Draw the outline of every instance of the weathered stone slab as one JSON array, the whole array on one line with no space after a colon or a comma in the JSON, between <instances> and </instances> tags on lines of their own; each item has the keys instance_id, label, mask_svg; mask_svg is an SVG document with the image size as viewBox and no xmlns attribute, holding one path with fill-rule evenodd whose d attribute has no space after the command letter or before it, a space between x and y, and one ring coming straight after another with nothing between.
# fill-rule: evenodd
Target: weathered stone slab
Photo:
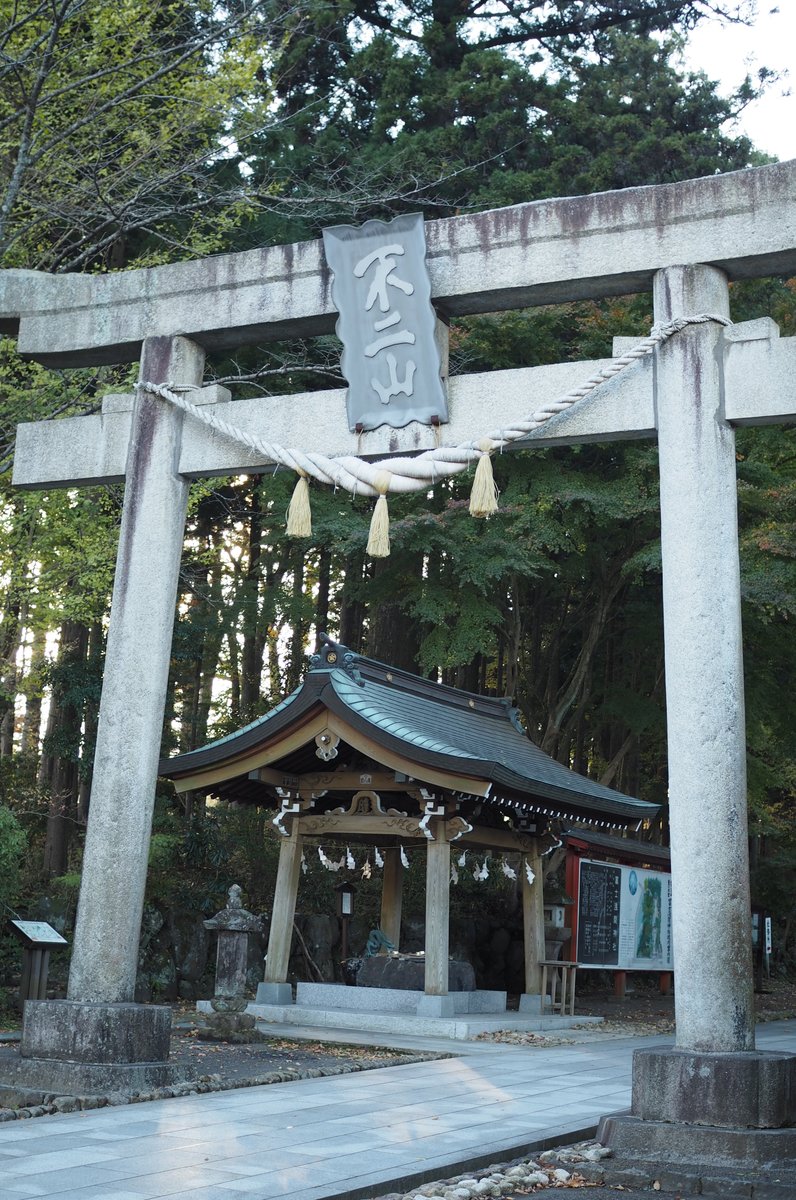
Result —
<instances>
[{"instance_id":1,"label":"weathered stone slab","mask_svg":"<svg viewBox=\"0 0 796 1200\"><path fill-rule=\"evenodd\" d=\"M219 417L249 434L327 454L351 454L374 457L397 452L411 453L436 446L436 433L430 427L413 423L399 430L384 427L358 437L347 429L345 390L326 390L283 397L257 397L231 402L222 398L215 409ZM13 484L20 487L65 486L78 479L84 483L123 482L133 399L115 396L101 414L18 425ZM578 385L611 360L596 360L455 377L449 382L450 422L444 426L443 438L448 444L480 438L489 430L500 430ZM557 444L654 435L651 372L649 361L613 379L571 412L558 415L528 441L541 444ZM224 476L237 471L269 469L270 461L187 416L183 425L179 470L185 478ZM189 397L194 402L222 389L208 388Z\"/></svg>"},{"instance_id":2,"label":"weathered stone slab","mask_svg":"<svg viewBox=\"0 0 796 1200\"><path fill-rule=\"evenodd\" d=\"M615 295L648 289L656 270L673 264L699 262L720 266L733 279L795 271L793 208L796 197L796 161L684 182L531 203L428 223L426 229L433 298L439 310L449 316ZM335 321L328 270L319 240L110 275L59 275L13 270L0 273L0 329L12 330L18 318L20 351L50 365L69 366L135 360L145 336L182 334L209 350L332 331Z\"/></svg>"},{"instance_id":3,"label":"weathered stone slab","mask_svg":"<svg viewBox=\"0 0 796 1200\"><path fill-rule=\"evenodd\" d=\"M292 986L286 982L282 983L262 982L258 985L256 996L256 1003L266 1005L293 1005Z\"/></svg>"},{"instance_id":4,"label":"weathered stone slab","mask_svg":"<svg viewBox=\"0 0 796 1200\"><path fill-rule=\"evenodd\" d=\"M218 416L252 435L266 430L279 443L313 452L377 457L397 452L410 453L435 447L435 430L415 423L397 431L386 427L356 437L346 427L344 390L331 390L280 397L258 397L232 402L226 389L211 386L191 395L192 403L217 405ZM115 395L103 399L102 414L18 425L13 484L25 488L124 481L133 396ZM442 431L446 444L481 438L486 432L505 428L567 392L610 362L607 358L460 376L450 379L450 421ZM727 333L725 348L725 415L736 425L796 422L796 338L779 338L776 325L767 319L739 324ZM604 384L569 411L558 414L539 429L512 445L514 449L656 437L651 356ZM203 478L250 470L268 471L271 462L186 416L183 426L179 470L185 478ZM637 338L616 338L613 349L617 356L638 343Z\"/></svg>"},{"instance_id":5,"label":"weathered stone slab","mask_svg":"<svg viewBox=\"0 0 796 1200\"><path fill-rule=\"evenodd\" d=\"M419 1001L424 994L421 990L412 990L381 988L366 988L343 985L298 982L295 1009L296 1020L302 1021L301 1009L327 1010L331 1013L340 1012L359 1013L412 1014L416 1012ZM506 1013L506 993L502 991L477 990L468 992L451 992L455 1014L483 1014ZM254 1007L250 1006L247 1011L256 1011L261 1002L259 993Z\"/></svg>"},{"instance_id":6,"label":"weathered stone slab","mask_svg":"<svg viewBox=\"0 0 796 1200\"><path fill-rule=\"evenodd\" d=\"M112 1093L130 1093L134 1091L148 1091L184 1081L191 1076L188 1067L162 1062L124 1063L82 1063L36 1058L20 1058L12 1064L4 1063L0 1082L10 1090L5 1094L11 1094L11 1089L37 1089L49 1094L66 1095L89 1095L106 1096Z\"/></svg>"},{"instance_id":7,"label":"weathered stone slab","mask_svg":"<svg viewBox=\"0 0 796 1200\"><path fill-rule=\"evenodd\" d=\"M74 1062L103 1063L124 1063L163 1062L169 1057L171 1010L168 1006L147 1006L129 1003L88 1003L66 1000L26 1001L20 1052L22 1057Z\"/></svg>"}]
</instances>

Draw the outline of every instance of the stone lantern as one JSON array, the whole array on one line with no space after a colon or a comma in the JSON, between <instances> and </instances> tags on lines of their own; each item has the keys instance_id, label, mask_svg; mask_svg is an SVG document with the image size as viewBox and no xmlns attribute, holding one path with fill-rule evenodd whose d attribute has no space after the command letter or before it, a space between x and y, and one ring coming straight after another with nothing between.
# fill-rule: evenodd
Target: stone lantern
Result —
<instances>
[{"instance_id":1,"label":"stone lantern","mask_svg":"<svg viewBox=\"0 0 796 1200\"><path fill-rule=\"evenodd\" d=\"M207 1020L208 1025L226 1033L241 1032L254 1027L254 1017L243 1014L246 1007L245 987L248 958L248 939L250 933L263 933L263 921L243 908L241 899L242 893L240 886L234 883L230 889L226 907L209 920L204 921L205 929L218 931L218 939L214 995L210 1002L213 1013Z\"/></svg>"}]
</instances>

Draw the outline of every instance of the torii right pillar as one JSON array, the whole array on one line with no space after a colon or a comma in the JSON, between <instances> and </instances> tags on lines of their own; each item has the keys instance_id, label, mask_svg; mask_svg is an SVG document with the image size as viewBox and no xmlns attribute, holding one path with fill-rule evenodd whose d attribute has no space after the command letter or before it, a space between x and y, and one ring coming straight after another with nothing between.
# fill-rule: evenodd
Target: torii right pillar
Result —
<instances>
[{"instance_id":1,"label":"torii right pillar","mask_svg":"<svg viewBox=\"0 0 796 1200\"><path fill-rule=\"evenodd\" d=\"M746 800L746 754L734 431L723 415L723 326L715 322L689 327L656 351L654 389L659 443L672 881L672 921L676 992L676 1047L638 1051L634 1055L632 1116L605 1119L599 1135L615 1148L645 1158L688 1161L764 1162L794 1155L796 1111L796 1056L755 1050ZM716 268L698 265L661 269L654 280L655 321L661 324L681 315L729 313L727 278Z\"/></svg>"}]
</instances>

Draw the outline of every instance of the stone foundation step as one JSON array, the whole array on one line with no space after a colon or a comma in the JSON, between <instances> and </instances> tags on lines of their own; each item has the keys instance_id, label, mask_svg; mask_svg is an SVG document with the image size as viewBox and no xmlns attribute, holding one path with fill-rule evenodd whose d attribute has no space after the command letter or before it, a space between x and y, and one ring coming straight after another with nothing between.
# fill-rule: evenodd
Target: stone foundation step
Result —
<instances>
[{"instance_id":1,"label":"stone foundation step","mask_svg":"<svg viewBox=\"0 0 796 1200\"><path fill-rule=\"evenodd\" d=\"M270 1024L291 1025L322 1029L352 1030L375 1033L468 1040L482 1033L506 1029L525 1032L536 1032L562 1030L585 1024L600 1024L602 1017L527 1016L513 1012L497 1014L461 1014L451 1018L425 1017L399 1012L370 1012L359 1010L309 1008L303 1005L270 1005L253 1003L248 1005L246 1011L257 1018L257 1027L266 1033ZM209 1002L197 1002L198 1011L209 1011Z\"/></svg>"}]
</instances>

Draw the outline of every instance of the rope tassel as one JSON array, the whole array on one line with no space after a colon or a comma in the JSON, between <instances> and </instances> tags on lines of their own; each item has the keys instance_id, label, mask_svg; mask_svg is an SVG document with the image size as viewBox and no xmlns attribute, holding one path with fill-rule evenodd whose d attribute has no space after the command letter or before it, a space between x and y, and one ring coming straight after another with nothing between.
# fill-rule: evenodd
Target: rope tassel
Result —
<instances>
[{"instance_id":1,"label":"rope tassel","mask_svg":"<svg viewBox=\"0 0 796 1200\"><path fill-rule=\"evenodd\" d=\"M389 557L390 551L389 528L389 513L386 495L389 489L390 479L390 473L385 471L380 473L375 486L380 493L377 500L372 517L366 552L370 557L377 558Z\"/></svg>"},{"instance_id":2,"label":"rope tassel","mask_svg":"<svg viewBox=\"0 0 796 1200\"><path fill-rule=\"evenodd\" d=\"M478 447L482 452L477 464L471 492L469 512L474 517L488 517L498 511L498 491L494 479L491 459L492 441L485 438Z\"/></svg>"},{"instance_id":3,"label":"rope tassel","mask_svg":"<svg viewBox=\"0 0 796 1200\"><path fill-rule=\"evenodd\" d=\"M312 536L310 496L307 475L301 474L296 484L288 509L286 531L288 536L300 538Z\"/></svg>"}]
</instances>

